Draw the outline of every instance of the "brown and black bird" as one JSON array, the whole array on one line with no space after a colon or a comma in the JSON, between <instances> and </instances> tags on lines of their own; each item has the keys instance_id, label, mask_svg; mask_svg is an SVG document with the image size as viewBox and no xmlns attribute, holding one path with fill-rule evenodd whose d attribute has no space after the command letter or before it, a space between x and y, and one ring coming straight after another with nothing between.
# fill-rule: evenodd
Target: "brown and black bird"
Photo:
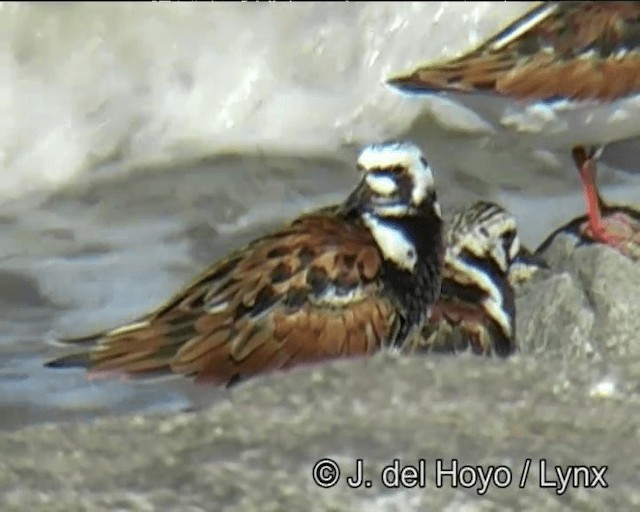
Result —
<instances>
[{"instance_id":1,"label":"brown and black bird","mask_svg":"<svg viewBox=\"0 0 640 512\"><path fill-rule=\"evenodd\" d=\"M343 357L364 356L386 348L400 350L411 335L423 325L440 292L442 256L442 222L431 170L420 150L410 142L370 145L362 150L356 162L362 178L344 203L303 214L292 222L220 260L162 306L140 320L94 336L65 341L80 351L45 363L49 367L83 367L93 376L114 376L137 377L178 374L216 385L228 385L261 373Z\"/></svg>"},{"instance_id":2,"label":"brown and black bird","mask_svg":"<svg viewBox=\"0 0 640 512\"><path fill-rule=\"evenodd\" d=\"M492 125L498 133L512 141L554 153L569 165L571 156L580 173L586 205L587 219L585 237L612 246L628 256L635 251L640 235L640 224L636 218L620 211L613 217L599 194L596 180L596 160L631 173L640 173L640 1L567 1L542 3L470 52L451 60L427 64L389 80L391 86L412 96L443 95L472 109Z\"/></svg>"},{"instance_id":3,"label":"brown and black bird","mask_svg":"<svg viewBox=\"0 0 640 512\"><path fill-rule=\"evenodd\" d=\"M546 266L543 260L534 256L520 243L515 218L499 205L491 202L480 201L458 211L453 215L445 233L446 250L444 259L442 289L439 300L431 309L429 320L420 334L408 347L408 351L422 353L428 352L443 353L469 352L486 355L508 356L517 350L515 327L516 314L514 288L516 283L529 279L538 269Z\"/></svg>"}]
</instances>

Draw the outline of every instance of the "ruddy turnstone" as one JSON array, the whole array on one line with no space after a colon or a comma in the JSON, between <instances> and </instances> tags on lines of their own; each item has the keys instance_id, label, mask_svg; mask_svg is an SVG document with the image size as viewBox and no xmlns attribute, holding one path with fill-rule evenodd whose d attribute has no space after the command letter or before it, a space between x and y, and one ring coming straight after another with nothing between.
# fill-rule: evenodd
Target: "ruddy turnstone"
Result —
<instances>
[{"instance_id":1,"label":"ruddy turnstone","mask_svg":"<svg viewBox=\"0 0 640 512\"><path fill-rule=\"evenodd\" d=\"M446 248L443 269L442 291L440 297L431 310L429 321L418 336L408 346L408 352L443 352L450 353L468 351L479 354L506 356L516 351L514 281L520 281L525 274L532 276L536 269L545 266L543 261L535 257L520 244L515 218L503 208L495 203L480 201L455 213L445 232L445 242ZM519 275L517 280L511 273L516 266Z\"/></svg>"},{"instance_id":2,"label":"ruddy turnstone","mask_svg":"<svg viewBox=\"0 0 640 512\"><path fill-rule=\"evenodd\" d=\"M388 81L394 87L412 94L440 93L472 109L505 135L514 136L531 147L572 156L581 176L588 218L585 234L595 240L610 245L628 255L629 244L640 232L638 220L621 212L613 217L607 215L596 186L596 160L629 172L640 172L640 2L567 1L563 2L544 2L471 52L447 62L423 66Z\"/></svg>"},{"instance_id":3,"label":"ruddy turnstone","mask_svg":"<svg viewBox=\"0 0 640 512\"><path fill-rule=\"evenodd\" d=\"M140 320L95 336L66 341L84 351L61 357L45 364L50 367L84 367L93 376L142 376L176 374L193 377L196 381L227 385L261 373L340 357L363 356L387 347L399 350L412 333L424 324L429 310L441 290L442 222L431 170L420 150L412 143L387 143L365 147L356 161L362 176L357 186L343 203L304 214L280 229L258 239L221 260L158 309Z\"/></svg>"}]
</instances>

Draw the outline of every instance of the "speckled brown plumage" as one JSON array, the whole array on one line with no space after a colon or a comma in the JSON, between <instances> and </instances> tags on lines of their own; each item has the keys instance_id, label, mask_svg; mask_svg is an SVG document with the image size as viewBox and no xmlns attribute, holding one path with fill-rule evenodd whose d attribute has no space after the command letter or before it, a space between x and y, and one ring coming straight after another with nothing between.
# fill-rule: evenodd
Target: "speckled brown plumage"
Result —
<instances>
[{"instance_id":1,"label":"speckled brown plumage","mask_svg":"<svg viewBox=\"0 0 640 512\"><path fill-rule=\"evenodd\" d=\"M519 241L515 218L499 205L484 201L479 201L455 213L446 231L446 250L443 269L442 292L437 302L432 308L429 320L419 336L409 346L409 351L421 353L427 352L444 353L471 352L476 354L506 356L517 350L515 327L516 318L514 284L530 278L536 270L545 266L544 260L533 256Z\"/></svg>"},{"instance_id":2,"label":"speckled brown plumage","mask_svg":"<svg viewBox=\"0 0 640 512\"><path fill-rule=\"evenodd\" d=\"M83 351L47 362L48 367L86 367L92 376L177 374L192 377L198 382L225 385L262 373L340 357L367 356L385 347L401 346L417 324L421 325L440 290L441 223L430 169L416 147L407 143L375 146L362 153L358 164L364 177L342 205L329 207L306 214L219 261L173 298L142 320L96 336L66 341L71 345L88 347ZM396 229L401 235L397 243L406 242L410 255L396 251Z\"/></svg>"},{"instance_id":3,"label":"speckled brown plumage","mask_svg":"<svg viewBox=\"0 0 640 512\"><path fill-rule=\"evenodd\" d=\"M448 61L421 66L409 73L392 78L387 82L399 90L420 94L443 93L475 108L498 129L512 130L516 138L532 140L534 146L571 153L581 177L590 231L594 240L611 246L631 257L639 250L640 223L631 216L620 215L611 226L598 205L602 203L596 180L596 163L599 158L632 172L640 172L640 27L640 2L544 2L469 53ZM479 93L485 95L477 102Z\"/></svg>"},{"instance_id":4,"label":"speckled brown plumage","mask_svg":"<svg viewBox=\"0 0 640 512\"><path fill-rule=\"evenodd\" d=\"M449 90L463 92L485 91L527 100L542 100L560 98L579 100L595 99L608 101L640 91L640 2L569 2L547 2L535 8L473 51L453 60L421 66L412 72L391 79L389 83L403 89L428 90Z\"/></svg>"},{"instance_id":5,"label":"speckled brown plumage","mask_svg":"<svg viewBox=\"0 0 640 512\"><path fill-rule=\"evenodd\" d=\"M156 313L138 328L110 335L108 342L90 356L92 372L116 370L131 373L168 367L172 372L196 376L198 380L225 384L240 372L244 378L262 372L339 356L371 353L379 349L391 336L398 319L389 298L382 296L379 279L381 257L368 230L355 224L344 225L339 218L320 215L310 215L300 219L281 231L253 243L249 248L224 260ZM335 298L352 294L356 298L346 307L335 307Z\"/></svg>"}]
</instances>

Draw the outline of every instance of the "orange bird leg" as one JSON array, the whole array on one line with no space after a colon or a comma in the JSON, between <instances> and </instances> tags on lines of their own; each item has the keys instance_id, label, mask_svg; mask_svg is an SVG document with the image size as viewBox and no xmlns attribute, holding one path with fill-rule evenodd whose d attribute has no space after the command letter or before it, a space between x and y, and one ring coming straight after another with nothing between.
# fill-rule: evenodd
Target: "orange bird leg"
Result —
<instances>
[{"instance_id":1,"label":"orange bird leg","mask_svg":"<svg viewBox=\"0 0 640 512\"><path fill-rule=\"evenodd\" d=\"M602 201L599 194L595 180L596 168L594 159L588 155L586 149L582 146L578 146L573 149L572 154L580 174L585 198L589 229L593 237L597 240L608 244L615 241L609 239L611 235L607 231L601 215L601 207Z\"/></svg>"}]
</instances>

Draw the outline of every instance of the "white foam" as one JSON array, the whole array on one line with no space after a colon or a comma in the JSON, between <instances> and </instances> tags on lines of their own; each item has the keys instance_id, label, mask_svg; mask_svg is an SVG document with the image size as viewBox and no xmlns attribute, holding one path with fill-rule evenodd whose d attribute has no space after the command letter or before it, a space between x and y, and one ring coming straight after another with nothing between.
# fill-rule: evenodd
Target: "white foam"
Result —
<instances>
[{"instance_id":1,"label":"white foam","mask_svg":"<svg viewBox=\"0 0 640 512\"><path fill-rule=\"evenodd\" d=\"M93 167L114 163L124 167L194 158L226 150L278 149L298 152L323 150L327 153L345 144L360 144L396 135L408 126L418 113L414 103L384 87L384 78L424 61L460 54L529 8L533 2L519 3L326 3L301 4L216 4L1 3L0 37L0 197L21 195L35 189L64 185Z\"/></svg>"}]
</instances>

